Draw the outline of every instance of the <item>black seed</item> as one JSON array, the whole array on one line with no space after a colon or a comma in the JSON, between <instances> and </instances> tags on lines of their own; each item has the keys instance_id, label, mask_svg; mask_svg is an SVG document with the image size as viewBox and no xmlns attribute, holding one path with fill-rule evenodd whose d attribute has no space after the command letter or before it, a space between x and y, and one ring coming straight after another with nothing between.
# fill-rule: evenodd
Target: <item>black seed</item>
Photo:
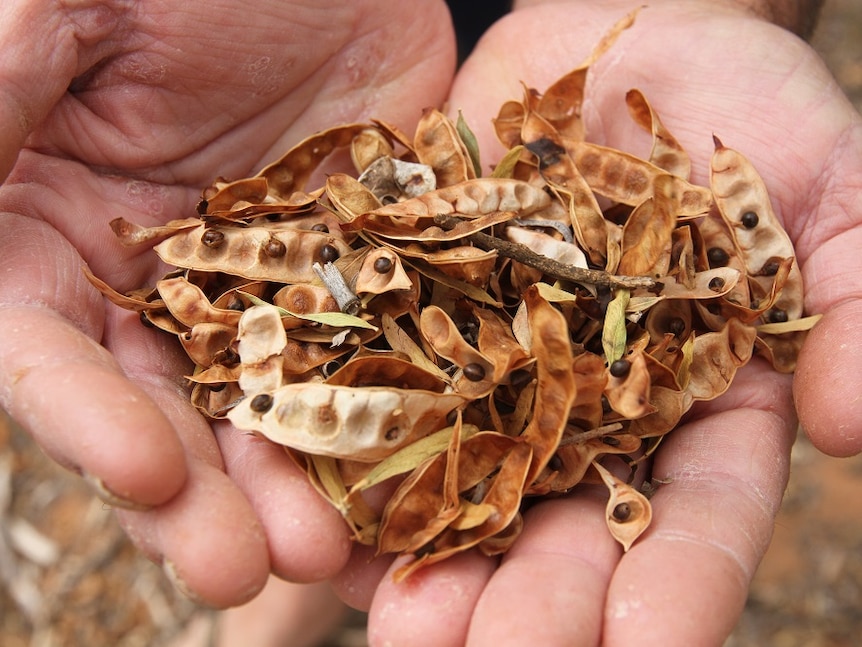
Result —
<instances>
[{"instance_id":1,"label":"black seed","mask_svg":"<svg viewBox=\"0 0 862 647\"><path fill-rule=\"evenodd\" d=\"M277 258L285 255L286 251L286 247L284 243L276 238L270 238L263 247L263 250L266 255L271 258Z\"/></svg>"},{"instance_id":2,"label":"black seed","mask_svg":"<svg viewBox=\"0 0 862 647\"><path fill-rule=\"evenodd\" d=\"M196 205L196 210L199 215L202 215L206 213L208 208L208 200L203 199Z\"/></svg>"},{"instance_id":3,"label":"black seed","mask_svg":"<svg viewBox=\"0 0 862 647\"><path fill-rule=\"evenodd\" d=\"M330 232L329 231L329 229L327 225L323 223L318 223L310 228L314 231L326 233Z\"/></svg>"},{"instance_id":4,"label":"black seed","mask_svg":"<svg viewBox=\"0 0 862 647\"><path fill-rule=\"evenodd\" d=\"M723 249L719 247L713 247L707 250L707 259L711 268L719 267L723 267L727 265L730 259L729 254Z\"/></svg>"},{"instance_id":5,"label":"black seed","mask_svg":"<svg viewBox=\"0 0 862 647\"><path fill-rule=\"evenodd\" d=\"M612 515L614 519L620 522L625 522L629 520L632 512L631 507L628 503L623 502L616 505L613 510Z\"/></svg>"},{"instance_id":6,"label":"black seed","mask_svg":"<svg viewBox=\"0 0 862 647\"><path fill-rule=\"evenodd\" d=\"M252 411L259 413L264 413L272 407L274 400L271 394L262 393L254 396L249 405Z\"/></svg>"},{"instance_id":7,"label":"black seed","mask_svg":"<svg viewBox=\"0 0 862 647\"><path fill-rule=\"evenodd\" d=\"M394 195L385 194L380 198L381 204L386 205L393 204L399 201L397 199Z\"/></svg>"},{"instance_id":8,"label":"black seed","mask_svg":"<svg viewBox=\"0 0 862 647\"><path fill-rule=\"evenodd\" d=\"M711 303L706 306L706 310L711 314L715 315L719 315L721 312L721 308L720 304L716 303Z\"/></svg>"},{"instance_id":9,"label":"black seed","mask_svg":"<svg viewBox=\"0 0 862 647\"><path fill-rule=\"evenodd\" d=\"M389 429L385 432L385 439L391 442L397 440L400 434L400 431L398 427L394 427Z\"/></svg>"},{"instance_id":10,"label":"black seed","mask_svg":"<svg viewBox=\"0 0 862 647\"><path fill-rule=\"evenodd\" d=\"M674 317L668 321L667 327L667 331L674 335L676 337L680 337L684 333L686 329L686 325L683 319L678 317Z\"/></svg>"},{"instance_id":11,"label":"black seed","mask_svg":"<svg viewBox=\"0 0 862 647\"><path fill-rule=\"evenodd\" d=\"M715 277L710 280L708 285L709 289L713 291L720 291L724 288L725 284L725 280L721 277Z\"/></svg>"},{"instance_id":12,"label":"black seed","mask_svg":"<svg viewBox=\"0 0 862 647\"><path fill-rule=\"evenodd\" d=\"M334 246L330 244L327 244L322 247L320 252L322 260L325 262L333 262L338 259L340 255L338 249Z\"/></svg>"},{"instance_id":13,"label":"black seed","mask_svg":"<svg viewBox=\"0 0 862 647\"><path fill-rule=\"evenodd\" d=\"M225 237L224 233L215 229L208 229L201 235L201 242L206 246L210 248L218 248L223 244Z\"/></svg>"},{"instance_id":14,"label":"black seed","mask_svg":"<svg viewBox=\"0 0 862 647\"><path fill-rule=\"evenodd\" d=\"M209 385L209 391L213 393L216 393L221 391L224 390L227 385L226 383L217 383Z\"/></svg>"},{"instance_id":15,"label":"black seed","mask_svg":"<svg viewBox=\"0 0 862 647\"><path fill-rule=\"evenodd\" d=\"M562 460L559 455L555 453L548 462L547 467L552 471L559 471L563 469L564 465Z\"/></svg>"},{"instance_id":16,"label":"black seed","mask_svg":"<svg viewBox=\"0 0 862 647\"><path fill-rule=\"evenodd\" d=\"M380 257L375 260L373 265L374 269L377 273L383 274L387 274L392 270L393 264L390 258L384 257Z\"/></svg>"},{"instance_id":17,"label":"black seed","mask_svg":"<svg viewBox=\"0 0 862 647\"><path fill-rule=\"evenodd\" d=\"M759 274L763 276L772 276L776 275L780 267L779 261L775 259L769 259L762 267Z\"/></svg>"},{"instance_id":18,"label":"black seed","mask_svg":"<svg viewBox=\"0 0 862 647\"><path fill-rule=\"evenodd\" d=\"M334 373L342 366L337 360L331 360L321 365L321 370L326 378L330 377Z\"/></svg>"},{"instance_id":19,"label":"black seed","mask_svg":"<svg viewBox=\"0 0 862 647\"><path fill-rule=\"evenodd\" d=\"M619 359L610 364L609 370L612 377L621 378L625 377L629 374L631 367L631 363L627 360L623 359Z\"/></svg>"},{"instance_id":20,"label":"black seed","mask_svg":"<svg viewBox=\"0 0 862 647\"><path fill-rule=\"evenodd\" d=\"M788 316L786 311L778 308L773 308L767 312L766 319L771 323L783 323L788 321Z\"/></svg>"},{"instance_id":21,"label":"black seed","mask_svg":"<svg viewBox=\"0 0 862 647\"><path fill-rule=\"evenodd\" d=\"M614 447L620 446L620 440L613 436L602 436L602 442L607 445Z\"/></svg>"},{"instance_id":22,"label":"black seed","mask_svg":"<svg viewBox=\"0 0 862 647\"><path fill-rule=\"evenodd\" d=\"M483 380L486 374L485 368L481 365L477 363L471 363L463 366L463 371L464 377L471 381L476 382Z\"/></svg>"},{"instance_id":23,"label":"black seed","mask_svg":"<svg viewBox=\"0 0 862 647\"><path fill-rule=\"evenodd\" d=\"M748 211L743 214L741 218L741 222L744 227L748 229L753 229L758 225L759 221L759 217L757 213L753 211Z\"/></svg>"}]
</instances>

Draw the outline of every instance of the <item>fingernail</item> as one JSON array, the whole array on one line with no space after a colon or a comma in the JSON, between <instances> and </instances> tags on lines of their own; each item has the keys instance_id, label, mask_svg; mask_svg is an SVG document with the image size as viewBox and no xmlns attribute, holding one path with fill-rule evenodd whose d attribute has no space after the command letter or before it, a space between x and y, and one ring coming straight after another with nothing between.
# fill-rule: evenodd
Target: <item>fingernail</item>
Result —
<instances>
[{"instance_id":1,"label":"fingernail","mask_svg":"<svg viewBox=\"0 0 862 647\"><path fill-rule=\"evenodd\" d=\"M88 473L81 473L85 480L95 492L99 499L110 506L130 510L141 511L150 509L152 506L135 502L114 492L106 486L103 480Z\"/></svg>"},{"instance_id":2,"label":"fingernail","mask_svg":"<svg viewBox=\"0 0 862 647\"><path fill-rule=\"evenodd\" d=\"M162 568L168 579L179 592L196 604L202 606L209 606L188 586L180 575L176 566L171 560L164 559L162 563Z\"/></svg>"}]
</instances>

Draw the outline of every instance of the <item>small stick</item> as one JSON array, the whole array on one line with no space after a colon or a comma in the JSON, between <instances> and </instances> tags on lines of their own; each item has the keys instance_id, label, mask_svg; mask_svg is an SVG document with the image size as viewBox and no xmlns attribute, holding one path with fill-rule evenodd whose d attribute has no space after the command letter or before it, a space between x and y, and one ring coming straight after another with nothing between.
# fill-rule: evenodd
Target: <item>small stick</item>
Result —
<instances>
[{"instance_id":1,"label":"small stick","mask_svg":"<svg viewBox=\"0 0 862 647\"><path fill-rule=\"evenodd\" d=\"M504 256L539 270L548 275L560 279L581 283L628 289L644 288L648 289L655 286L655 281L648 277L617 276L601 270L586 269L563 264L548 257L535 253L527 246L505 240L479 232L476 232L465 237L478 247L487 251L493 250ZM461 220L444 214L438 214L434 219L435 224L447 230L453 229Z\"/></svg>"},{"instance_id":2,"label":"small stick","mask_svg":"<svg viewBox=\"0 0 862 647\"><path fill-rule=\"evenodd\" d=\"M320 263L315 262L311 268L323 282L336 301L343 313L353 315L357 315L361 308L361 302L358 296L354 294L345 281L342 275L335 265L331 262L326 263L321 267Z\"/></svg>"}]
</instances>

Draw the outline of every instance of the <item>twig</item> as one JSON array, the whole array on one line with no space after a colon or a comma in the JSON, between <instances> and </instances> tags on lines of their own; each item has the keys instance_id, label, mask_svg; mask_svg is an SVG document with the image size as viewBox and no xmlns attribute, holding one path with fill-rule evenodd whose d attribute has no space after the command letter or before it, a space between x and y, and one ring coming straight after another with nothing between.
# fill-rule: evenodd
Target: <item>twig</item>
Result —
<instances>
[{"instance_id":1,"label":"twig","mask_svg":"<svg viewBox=\"0 0 862 647\"><path fill-rule=\"evenodd\" d=\"M619 276L600 270L587 269L563 264L548 257L535 253L528 246L504 240L481 232L476 232L465 237L476 246L487 251L493 250L504 256L539 270L545 274L560 279L580 283L630 289L643 288L648 289L655 286L655 281L648 277ZM447 230L453 229L461 220L451 216L440 214L434 217L435 224Z\"/></svg>"},{"instance_id":2,"label":"twig","mask_svg":"<svg viewBox=\"0 0 862 647\"><path fill-rule=\"evenodd\" d=\"M353 293L345 281L341 273L333 263L329 262L322 266L318 263L314 263L312 267L313 270L323 282L338 304L342 312L351 315L355 315L361 310L361 302L357 295Z\"/></svg>"}]
</instances>

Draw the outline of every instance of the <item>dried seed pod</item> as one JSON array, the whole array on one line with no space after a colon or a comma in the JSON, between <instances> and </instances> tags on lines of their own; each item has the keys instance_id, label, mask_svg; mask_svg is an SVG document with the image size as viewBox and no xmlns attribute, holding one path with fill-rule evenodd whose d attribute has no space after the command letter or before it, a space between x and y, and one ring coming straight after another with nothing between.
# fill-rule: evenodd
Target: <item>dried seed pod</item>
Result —
<instances>
[{"instance_id":1,"label":"dried seed pod","mask_svg":"<svg viewBox=\"0 0 862 647\"><path fill-rule=\"evenodd\" d=\"M454 124L441 111L434 109L425 109L419 121L414 136L414 149L420 163L430 167L436 177L438 187L447 187L476 177L473 165L465 145L461 139Z\"/></svg>"},{"instance_id":2,"label":"dried seed pod","mask_svg":"<svg viewBox=\"0 0 862 647\"><path fill-rule=\"evenodd\" d=\"M595 460L592 465L596 470L609 491L610 496L606 508L606 518L609 529L614 538L623 546L624 551L628 551L634 542L649 527L652 517L651 506L647 498L636 489L617 478Z\"/></svg>"},{"instance_id":3,"label":"dried seed pod","mask_svg":"<svg viewBox=\"0 0 862 647\"><path fill-rule=\"evenodd\" d=\"M238 429L257 432L276 443L314 454L361 461L378 461L404 446L446 426L446 414L466 402L462 395L389 387L366 387L361 389L313 383L286 384L270 393L275 403L262 415L251 408L252 398L245 398L227 416Z\"/></svg>"}]
</instances>

